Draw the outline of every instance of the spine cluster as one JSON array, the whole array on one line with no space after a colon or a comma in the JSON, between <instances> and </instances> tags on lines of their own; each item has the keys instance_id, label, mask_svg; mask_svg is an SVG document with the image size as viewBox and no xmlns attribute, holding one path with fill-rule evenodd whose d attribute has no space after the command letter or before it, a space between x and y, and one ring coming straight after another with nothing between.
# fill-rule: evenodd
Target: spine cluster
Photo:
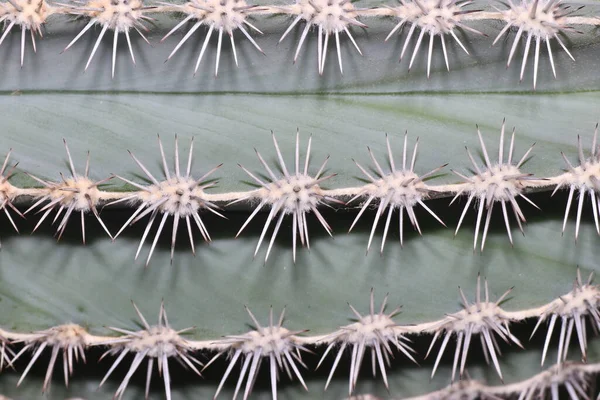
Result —
<instances>
[{"instance_id":1,"label":"spine cluster","mask_svg":"<svg viewBox=\"0 0 600 400\"><path fill-rule=\"evenodd\" d=\"M107 348L101 359L115 357L100 386L127 357L132 364L114 396L121 399L131 378L143 362L147 362L146 382L148 391L155 362L163 380L167 399L171 398L171 377L168 364L176 360L199 375L221 357L227 357L229 361L216 392L216 398L236 365L241 366L235 390L236 394L243 392L245 398L249 397L264 360L270 375L273 399L277 399L277 381L282 370L292 379L296 379L308 390L302 375L303 370L327 365L330 370L327 387L343 355L350 355L349 394L354 392L366 354L370 353L373 371L379 370L387 387L386 369L394 362L417 362L422 357L412 347L410 338L419 335L433 335L427 356L443 336L432 377L446 348L456 346L452 375L453 382L459 370L460 383L440 393L472 393L476 390L502 397L519 394L525 398L539 397L548 390L553 392L562 384L575 390L586 385L588 374L600 372L598 364L574 364L566 359L566 351L570 345L573 331L579 342L582 362L586 362L586 324L599 325L600 287L592 284L592 274L584 284L578 269L573 289L550 303L531 309L508 311L501 308L512 288L495 300L491 300L487 281L478 276L475 298L470 301L459 287L463 308L436 321L406 325L399 324L393 320L401 308L386 312L387 295L376 310L373 289L370 296L368 311L363 314L350 305L356 321L327 334L308 336L305 329L290 329L284 326L285 309L276 320L271 307L267 324L262 324L247 307L254 328L246 333L227 336L221 339L196 341L186 338L184 334L195 328L174 329L169 323L164 305L160 305L157 324L151 326L137 306L132 304L141 323L141 329L107 328L121 336L98 336L90 334L83 327L69 323L33 333L23 333L0 330L3 365L13 366L14 361L29 354L31 358L20 379L19 385L46 348L52 352L42 390L48 391L57 358L61 355L66 385L80 356L85 361L85 352L94 347ZM550 342L557 315L563 320L560 337L557 364L549 370L523 383L490 389L462 378L472 341L480 341L486 360L492 363L502 378L498 358L503 343L525 347L510 329L511 325L533 318L540 318L534 332L550 318L543 358ZM323 351L318 366L307 365L302 359L302 352ZM479 397L446 397L434 393L422 398L430 399ZM205 364L198 359L207 352L215 355ZM21 349L16 355L11 346L22 343ZM327 356L335 352L333 360Z\"/></svg>"},{"instance_id":2,"label":"spine cluster","mask_svg":"<svg viewBox=\"0 0 600 400\"><path fill-rule=\"evenodd\" d=\"M82 237L85 244L86 215L91 213L107 234L113 240L131 225L145 219L146 225L135 255L137 259L153 227L158 223L146 261L148 265L167 220L172 216L171 257L173 257L180 222L184 223L192 252L196 251L193 231L197 229L205 241L211 241L210 229L201 217L208 212L225 219L227 205L244 201L254 209L239 230L238 235L250 224L262 219L263 226L255 252L255 256L265 240L269 241L265 257L266 262L284 219L291 218L293 234L292 241L294 260L298 243L310 249L308 222L314 218L330 236L333 232L320 210L322 206L343 208L360 204L360 209L349 231L369 207L374 207L376 211L366 250L371 247L375 232L382 221L383 228L382 253L393 215L398 212L401 245L404 237L404 219L406 215L416 231L422 235L415 209L421 207L442 225L447 226L427 205L427 199L443 197L466 197L465 207L457 223L456 233L473 204L477 215L474 238L474 248L484 249L493 210L501 208L509 240L513 242L509 208L520 231L524 230L526 207L537 207L526 195L529 191L544 189L569 189L565 218L564 231L575 193L579 194L577 201L575 236L579 233L584 202L590 199L596 228L600 234L600 154L595 130L590 157L585 156L581 139L578 139L578 166L572 164L566 154L561 154L569 166L565 173L550 177L535 177L522 169L525 160L534 155L532 146L517 157L514 129L510 140L505 140L504 122L501 128L497 161L492 161L481 132L477 130L483 156L483 165L479 164L467 148L467 155L472 165L474 175L452 170L463 182L454 184L432 185L433 178L446 164L420 175L416 165L418 138L410 154L407 134L400 155L395 155L391 142L387 139L387 165L380 164L372 151L368 149L376 176L358 163L357 168L369 179L365 185L327 190L320 185L331 180L337 175L326 171L328 157L315 171L311 166L312 137L308 140L304 156L300 144L300 134L296 134L295 156L292 165L286 164L274 134L273 142L279 166L271 167L257 150L257 158L265 173L257 173L255 168L239 165L259 187L246 192L209 193L216 182L213 178L221 166L195 174L193 170L193 142L182 168L177 137L175 141L173 162L168 162L160 137L158 142L164 177L155 177L131 151L131 158L147 178L147 182L138 182L119 175L104 176L97 180L90 178L89 157L83 173L77 172L66 141L65 145L70 171L67 175L61 173L58 181L45 180L27 174L43 186L38 188L18 188L9 183L17 165L9 166L12 151L8 152L0 173L0 207L18 233L17 218L34 213L42 215L34 230L47 220L56 226L56 237L60 238L73 215L80 214ZM111 206L119 204L133 208L133 214L116 234L111 233L103 222L100 213L101 206ZM135 190L124 192L101 191L101 185L112 179L120 179ZM33 205L22 213L14 204L19 197L33 198ZM271 228L270 239L266 239Z\"/></svg>"},{"instance_id":3,"label":"spine cluster","mask_svg":"<svg viewBox=\"0 0 600 400\"><path fill-rule=\"evenodd\" d=\"M317 71L323 75L330 41L335 48L340 73L343 73L342 47L349 41L359 55L363 54L360 47L360 30L368 27L364 22L370 18L386 18L396 21L386 39L407 30L399 59L410 53L409 70L413 65L423 47L427 49L427 75L430 75L433 49L440 47L448 70L450 69L449 54L454 48L453 43L468 54L467 48L457 33L463 32L469 35L484 35L469 25L474 21L499 21L504 24L493 43L514 31L514 39L507 62L507 67L515 57L519 42L524 42L520 76L522 81L529 58L533 55L533 87L537 85L540 56L544 42L554 76L556 72L552 46L554 41L573 59L561 36L567 33L577 32L575 26L600 26L600 19L593 15L582 15L579 7L560 0L525 0L505 3L501 2L442 0L403 0L398 4L385 4L371 8L358 8L350 0L297 0L291 5L254 5L242 0L193 0L180 4L160 3L145 5L142 0L90 0L69 4L49 4L44 0L8 0L0 10L0 21L7 23L4 33L0 38L0 45L12 28L21 30L21 65L24 59L27 31L30 31L34 52L36 48L36 36L41 36L41 27L55 15L70 15L85 19L87 24L64 49L69 49L96 24L101 28L85 67L87 69L107 32L112 32L112 74L114 78L119 36L124 34L133 64L136 60L131 42L137 38L129 35L133 29L144 41L149 42L146 36L152 25L150 15L160 13L177 13L183 19L165 35L161 41L179 31L186 32L167 58L173 58L181 47L202 27L206 28L200 52L194 67L194 74L197 72L211 39L216 36L215 76L218 74L224 35L229 40L236 65L239 64L234 35L241 33L259 52L263 52L255 36L262 34L257 22L252 22L257 15L285 15L291 20L281 37L280 43L294 30L299 29L300 33L293 60L297 60L311 30L317 31Z\"/></svg>"}]
</instances>

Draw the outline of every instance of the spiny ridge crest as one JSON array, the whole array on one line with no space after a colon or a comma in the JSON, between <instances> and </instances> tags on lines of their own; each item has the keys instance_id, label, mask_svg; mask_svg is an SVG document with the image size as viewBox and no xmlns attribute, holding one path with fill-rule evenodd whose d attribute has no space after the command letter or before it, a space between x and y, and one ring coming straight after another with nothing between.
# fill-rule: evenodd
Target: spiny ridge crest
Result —
<instances>
[{"instance_id":1,"label":"spiny ridge crest","mask_svg":"<svg viewBox=\"0 0 600 400\"><path fill-rule=\"evenodd\" d=\"M6 363L11 367L28 352L33 354L19 380L20 385L46 348L52 349L43 387L44 392L49 389L54 367L62 351L66 386L73 371L73 365L80 355L85 363L85 351L92 346L110 346L100 359L108 355L116 358L100 384L101 386L129 354L134 356L126 375L115 393L115 398L121 398L132 377L147 357L146 393L147 397L155 361L164 381L167 399L171 398L170 373L168 361L174 359L200 375L197 366L203 365L192 356L197 351L219 351L204 368L223 356L228 357L228 365L215 394L217 398L236 365L241 367L235 391L246 398L250 396L263 361L268 361L273 399L277 399L277 382L284 369L291 379L298 379L306 387L298 366L306 367L299 352L328 343L316 368L318 369L330 352L337 351L326 385L326 389L345 351L350 351L349 393L354 391L365 354L370 350L373 375L379 370L387 388L387 370L395 353L400 352L414 363L413 351L409 343L408 335L434 334L427 356L438 341L442 341L432 373L433 377L450 339L455 336L457 340L452 373L453 382L458 370L461 383L428 395L427 399L480 398L499 396L504 397L520 393L522 400L542 397L543 393L550 391L553 400L558 400L558 387L564 384L572 400L579 399L574 393L581 393L586 384L586 376L600 372L600 364L575 364L565 360L571 337L577 334L583 357L586 361L586 322L595 328L600 328L600 293L597 286L591 284L592 276L584 283L578 270L573 290L546 305L528 310L505 312L500 307L510 294L512 287L495 301L490 301L488 284L478 276L475 300L470 303L459 287L464 309L436 321L406 326L398 325L393 319L401 308L386 312L387 294L377 312L375 308L374 293L371 289L369 312L363 315L349 305L356 318L355 322L341 327L330 335L300 336L305 330L291 331L283 326L284 310L275 322L271 307L268 325L261 325L251 312L247 309L255 328L247 333L227 336L221 340L196 342L186 340L181 336L194 328L174 330L169 323L162 302L157 324L151 326L134 303L134 308L141 322L142 330L130 330L108 327L124 336L111 337L90 335L82 326L67 324L32 333L22 333L0 330L1 353L0 368ZM498 338L521 347L519 340L510 332L509 324L540 315L536 330L545 321L551 319L544 351L546 353L556 319L563 318L560 336L557 366L523 382L504 386L486 387L469 379L465 366L473 336L479 336L486 361L491 359L498 374L502 377L498 361L500 350ZM16 355L8 346L9 342L24 344Z\"/></svg>"},{"instance_id":2,"label":"spiny ridge crest","mask_svg":"<svg viewBox=\"0 0 600 400\"><path fill-rule=\"evenodd\" d=\"M84 244L86 239L85 214L92 213L110 238L116 238L129 226L148 216L148 221L135 255L137 259L152 227L158 226L146 260L148 266L169 217L173 217L171 244L171 261L173 259L179 224L184 218L191 249L195 255L193 224L197 227L205 241L212 240L201 214L204 210L224 218L216 202L230 203L258 200L258 205L250 214L236 236L264 209L270 208L255 250L255 257L270 228L274 226L265 257L267 261L286 214L292 214L293 256L295 261L298 241L310 249L307 214L313 214L330 236L333 232L319 208L335 203L347 206L352 202L364 198L351 225L351 231L370 206L376 209L367 245L369 251L380 220L385 220L380 250L383 252L394 211L398 209L400 244L404 239L404 210L413 227L422 234L414 207L421 206L440 223L445 224L428 206L427 201L438 193L442 196L455 194L450 205L462 196L467 198L455 231L456 235L473 203L476 211L473 250L477 249L481 233L480 250L484 249L494 208L501 207L507 234L511 245L513 241L508 212L510 207L521 232L526 221L519 198L539 209L526 195L526 191L542 188L569 189L562 229L564 233L574 197L577 203L576 210L575 240L579 237L584 203L590 198L596 230L600 236L600 148L597 142L597 128L594 134L591 153L586 158L580 136L577 144L579 165L573 163L561 152L568 169L562 174L541 179L520 170L533 150L533 144L518 161L514 161L515 129L511 137L508 152L505 148L505 125L503 121L497 162L492 163L479 128L477 131L484 162L482 167L467 148L467 155L472 164L473 176L452 170L463 182L456 184L428 185L424 181L442 169L445 165L419 176L414 168L417 154L418 138L410 158L406 134L401 164L397 169L388 137L386 141L389 169L377 160L369 147L369 154L374 166L370 169L357 165L370 182L356 187L324 189L319 185L337 174L324 174L328 156L316 174L309 174L312 138L308 140L307 154L300 167L299 134L296 135L296 170L288 171L276 140L273 135L280 173L269 167L258 151L257 155L266 172L266 179L240 166L260 187L246 192L212 193L205 191L218 183L210 177L221 165L215 167L197 179L191 176L193 139L187 159L187 172L180 168L177 135L175 139L175 172L169 169L160 138L159 145L165 179L158 181L130 151L133 159L148 178L147 184L140 184L120 176L115 176L139 190L129 192L100 190L115 175L96 181L89 177L90 160L89 151L84 173L76 172L66 140L63 140L71 176L60 174L61 179L55 182L24 173L44 186L35 188L13 186L10 181L18 164L9 165L12 150L8 152L0 168L0 207L15 230L19 233L14 215L22 217L34 211L41 216L33 228L34 233L54 210L52 225L56 225L56 236L60 240L72 215L81 214L81 229ZM114 237L100 217L100 206L120 203L125 202L135 210ZM34 204L22 213L13 203L32 197ZM337 199L350 199L346 204Z\"/></svg>"},{"instance_id":3,"label":"spiny ridge crest","mask_svg":"<svg viewBox=\"0 0 600 400\"><path fill-rule=\"evenodd\" d=\"M67 14L84 18L88 21L83 28L63 50L69 49L93 26L98 24L101 28L85 66L87 70L108 30L113 31L112 44L112 77L115 73L119 36L124 33L132 62L136 63L130 31L134 30L147 42L148 22L154 22L148 13L163 13L182 12L185 16L168 33L163 40L191 22L191 26L169 55L169 60L202 25L208 28L193 71L195 75L212 36L217 36L215 74L218 73L224 34L228 34L236 66L239 62L233 33L238 29L259 52L263 51L250 34L250 30L261 33L260 29L248 21L250 14L286 14L293 18L281 37L280 42L303 22L294 56L295 63L312 27L317 31L317 67L319 74L323 75L330 41L335 41L339 70L343 74L342 54L341 49L346 35L358 53L363 55L351 31L352 27L367 28L359 17L395 17L397 22L385 40L407 27L408 31L401 50L400 59L404 57L411 43L415 42L409 65L409 71L421 49L427 47L427 77L430 75L435 41L439 38L446 67L449 71L449 57L454 44L468 54L468 45L460 35L461 31L479 35L483 34L466 23L475 20L503 21L505 25L494 40L493 45L512 31L516 32L507 60L507 68L511 63L522 41L524 45L520 76L522 82L530 53L533 53L533 86L535 91L538 79L538 69L543 42L545 42L553 74L556 78L556 68L551 42L556 41L570 58L575 59L561 38L565 32L576 32L574 25L599 26L596 16L581 16L576 13L584 6L576 6L560 0L523 0L503 2L502 10L481 0L482 9L471 8L478 2L471 0L401 0L399 5L384 5L367 9L355 7L350 0L295 0L292 5L275 5L255 6L243 0L188 0L182 4L160 3L160 6L145 6L142 0L87 0L49 5L46 0L9 0L0 4L0 21L5 22L5 29L0 38L0 45L13 29L21 29L21 66L23 65L27 32L30 31L34 52L36 51L36 36L42 36L42 27L52 14Z\"/></svg>"}]
</instances>

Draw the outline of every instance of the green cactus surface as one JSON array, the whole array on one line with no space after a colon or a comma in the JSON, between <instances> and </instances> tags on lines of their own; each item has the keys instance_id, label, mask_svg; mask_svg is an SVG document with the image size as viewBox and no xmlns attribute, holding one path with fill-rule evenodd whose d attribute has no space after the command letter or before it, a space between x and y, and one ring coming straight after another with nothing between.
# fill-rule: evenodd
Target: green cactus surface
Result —
<instances>
[{"instance_id":1,"label":"green cactus surface","mask_svg":"<svg viewBox=\"0 0 600 400\"><path fill-rule=\"evenodd\" d=\"M3 73L0 77L0 240L0 394L11 399L133 399L276 398L280 399L403 398L437 399L480 398L595 398L600 361L600 291L590 275L599 268L600 149L597 137L599 94L599 2L528 0L509 2L414 0L393 4L368 2L306 2L249 5L240 1L141 4L131 1L52 4L10 1L0 10L8 35L0 38ZM328 41L328 55L318 54L318 41ZM191 28L195 33L169 57ZM32 52L30 30L35 33L36 53ZM300 39L304 43L293 63Z\"/></svg>"}]
</instances>

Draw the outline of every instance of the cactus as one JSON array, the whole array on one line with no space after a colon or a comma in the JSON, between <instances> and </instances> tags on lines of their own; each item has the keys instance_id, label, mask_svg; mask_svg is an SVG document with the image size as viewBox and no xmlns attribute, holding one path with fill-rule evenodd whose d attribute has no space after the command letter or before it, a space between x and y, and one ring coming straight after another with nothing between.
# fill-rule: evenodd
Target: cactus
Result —
<instances>
[{"instance_id":1,"label":"cactus","mask_svg":"<svg viewBox=\"0 0 600 400\"><path fill-rule=\"evenodd\" d=\"M413 0L397 4L303 1L289 4L195 1L173 4L118 1L63 4L14 2L4 3L2 130L0 137L0 229L1 243L0 394L10 398L346 398L536 398L585 398L598 395L593 385L600 370L596 329L600 327L600 289L593 282L600 231L600 154L598 149L596 74L598 4L544 0L502 3ZM32 39L35 55L24 45Z\"/></svg>"}]
</instances>

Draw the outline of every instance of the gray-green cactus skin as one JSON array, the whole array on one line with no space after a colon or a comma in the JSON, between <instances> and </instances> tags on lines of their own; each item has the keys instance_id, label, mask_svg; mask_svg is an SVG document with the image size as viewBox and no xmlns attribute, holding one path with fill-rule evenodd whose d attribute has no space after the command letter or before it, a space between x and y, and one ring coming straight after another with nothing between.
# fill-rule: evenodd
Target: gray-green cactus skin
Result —
<instances>
[{"instance_id":1,"label":"gray-green cactus skin","mask_svg":"<svg viewBox=\"0 0 600 400\"><path fill-rule=\"evenodd\" d=\"M68 4L11 0L0 9L5 28L1 37L0 156L0 394L10 399L262 398L266 399L399 398L439 399L516 398L584 399L598 397L600 294L592 273L599 268L600 202L600 149L597 134L600 77L597 70L600 5L594 1L521 0L512 2L408 0L397 3L302 0L294 3L196 0L180 3L100 0Z\"/></svg>"}]
</instances>

